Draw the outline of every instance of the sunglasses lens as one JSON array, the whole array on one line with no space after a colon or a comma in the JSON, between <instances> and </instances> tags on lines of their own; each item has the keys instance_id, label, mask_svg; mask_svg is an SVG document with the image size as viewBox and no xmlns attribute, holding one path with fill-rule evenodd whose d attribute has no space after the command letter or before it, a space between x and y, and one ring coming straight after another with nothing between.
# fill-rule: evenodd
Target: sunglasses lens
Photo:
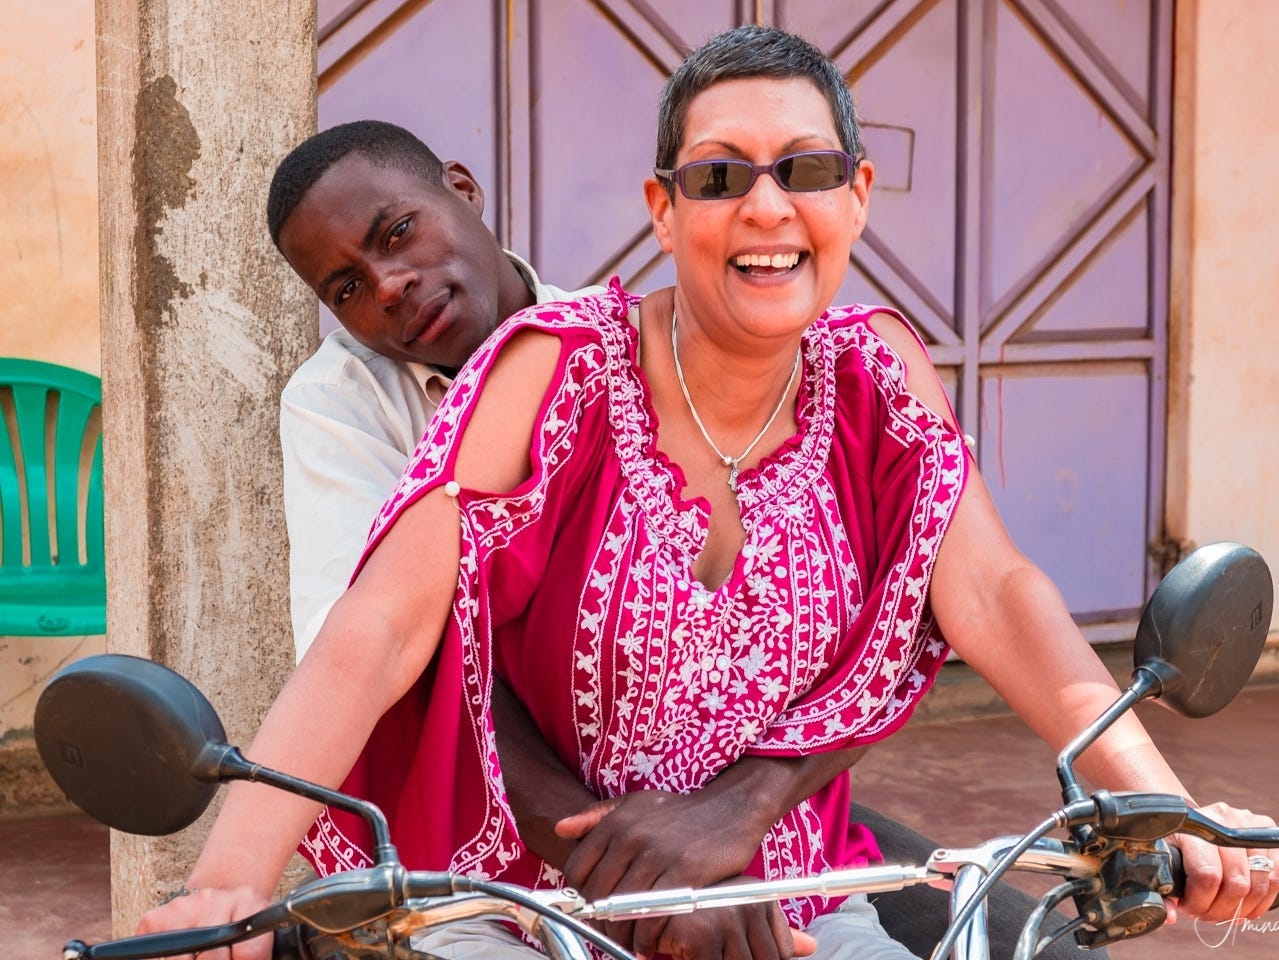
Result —
<instances>
[{"instance_id":1,"label":"sunglasses lens","mask_svg":"<svg viewBox=\"0 0 1279 960\"><path fill-rule=\"evenodd\" d=\"M846 157L840 153L831 151L802 154L780 159L776 166L776 176L785 189L796 192L807 192L827 190L845 184L848 178L848 163Z\"/></svg>"},{"instance_id":2,"label":"sunglasses lens","mask_svg":"<svg viewBox=\"0 0 1279 960\"><path fill-rule=\"evenodd\" d=\"M734 198L747 194L757 174L770 170L769 166L756 167L744 160L727 159L698 161L684 165L674 173L683 195L691 199L702 200ZM816 151L781 157L770 168L777 183L787 191L810 192L827 190L846 184L851 173L850 158L840 151Z\"/></svg>"},{"instance_id":3,"label":"sunglasses lens","mask_svg":"<svg viewBox=\"0 0 1279 960\"><path fill-rule=\"evenodd\" d=\"M736 197L745 193L751 181L752 167L748 162L732 160L717 160L689 163L682 168L682 190L690 199L716 199Z\"/></svg>"}]
</instances>

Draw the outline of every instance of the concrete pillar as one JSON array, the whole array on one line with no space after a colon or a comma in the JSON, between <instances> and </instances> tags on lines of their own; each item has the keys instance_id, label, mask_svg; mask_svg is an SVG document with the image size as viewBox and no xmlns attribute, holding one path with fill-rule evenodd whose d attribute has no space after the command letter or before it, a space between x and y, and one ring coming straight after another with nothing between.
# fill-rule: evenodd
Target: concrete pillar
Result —
<instances>
[{"instance_id":1,"label":"concrete pillar","mask_svg":"<svg viewBox=\"0 0 1279 960\"><path fill-rule=\"evenodd\" d=\"M97 4L99 170L109 648L171 664L203 689L219 712L232 742L246 743L293 663L287 599L286 535L280 499L277 398L290 373L316 346L314 301L275 251L265 228L265 194L276 161L315 128L315 0L115 0ZM184 879L207 830L209 816L176 838L146 839L116 835L112 839L113 909L117 934L131 932L139 915Z\"/></svg>"}]
</instances>

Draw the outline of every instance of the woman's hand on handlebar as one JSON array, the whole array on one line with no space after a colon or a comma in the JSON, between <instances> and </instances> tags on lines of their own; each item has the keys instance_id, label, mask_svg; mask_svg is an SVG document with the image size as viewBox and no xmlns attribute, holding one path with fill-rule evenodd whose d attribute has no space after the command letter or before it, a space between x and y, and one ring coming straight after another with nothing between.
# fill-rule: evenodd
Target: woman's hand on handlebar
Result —
<instances>
[{"instance_id":1,"label":"woman's hand on handlebar","mask_svg":"<svg viewBox=\"0 0 1279 960\"><path fill-rule=\"evenodd\" d=\"M148 912L141 919L135 933L145 934L221 925L239 920L269 906L269 901L251 887L246 886L231 889L195 888L182 891ZM271 960L272 938L268 933L234 945L200 952L199 960ZM177 960L192 960L191 954Z\"/></svg>"},{"instance_id":2,"label":"woman's hand on handlebar","mask_svg":"<svg viewBox=\"0 0 1279 960\"><path fill-rule=\"evenodd\" d=\"M1186 875L1186 891L1175 903L1169 917L1173 921L1179 913L1216 922L1257 918L1273 905L1279 892L1279 849L1250 849L1219 847L1195 837L1180 835L1174 840L1182 848L1182 860ZM1235 828L1275 828L1275 819L1220 803L1201 807L1202 812L1224 826ZM1249 857L1258 857L1270 862L1269 870L1250 870Z\"/></svg>"}]
</instances>

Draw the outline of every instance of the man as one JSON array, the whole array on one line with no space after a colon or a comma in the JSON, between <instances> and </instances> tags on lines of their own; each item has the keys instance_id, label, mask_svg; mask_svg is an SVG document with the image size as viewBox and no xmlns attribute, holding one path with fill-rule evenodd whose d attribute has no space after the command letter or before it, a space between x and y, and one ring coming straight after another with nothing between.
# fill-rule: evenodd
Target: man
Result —
<instances>
[{"instance_id":1,"label":"man","mask_svg":"<svg viewBox=\"0 0 1279 960\"><path fill-rule=\"evenodd\" d=\"M281 395L281 427L295 648L300 661L353 571L374 516L391 492L455 371L503 319L527 305L593 293L597 287L571 293L543 284L529 265L501 247L482 221L484 193L469 171L457 161L443 162L409 131L380 121L361 121L327 129L301 144L282 161L272 181L267 206L269 231L280 252L342 324L296 372ZM525 841L550 861L561 861L601 818L599 809L556 827L557 819L590 804L575 776L561 766L513 698L495 691L495 708L502 704L499 744L512 803ZM739 787L707 810L705 824L731 825L748 819L745 804L756 810L785 809L851 764L859 750L788 761L748 759L735 768ZM642 821L664 822L658 796L636 796L609 815L615 832L634 831L657 861L715 847L715 829L696 837L642 829ZM888 821L876 819L876 831L891 859L920 862L934 845ZM923 917L920 903L905 904L897 921L936 941L945 924L945 900L938 894ZM894 926L891 896L879 904L887 926Z\"/></svg>"},{"instance_id":2,"label":"man","mask_svg":"<svg viewBox=\"0 0 1279 960\"><path fill-rule=\"evenodd\" d=\"M484 193L469 171L457 161L443 162L410 132L392 124L369 120L340 125L309 138L280 163L270 189L267 212L270 234L284 257L342 324L292 376L281 397L281 433L295 647L300 661L334 601L344 591L376 513L390 493L453 374L502 320L523 307L598 291L593 287L571 293L543 284L527 262L503 250L483 222Z\"/></svg>"}]
</instances>

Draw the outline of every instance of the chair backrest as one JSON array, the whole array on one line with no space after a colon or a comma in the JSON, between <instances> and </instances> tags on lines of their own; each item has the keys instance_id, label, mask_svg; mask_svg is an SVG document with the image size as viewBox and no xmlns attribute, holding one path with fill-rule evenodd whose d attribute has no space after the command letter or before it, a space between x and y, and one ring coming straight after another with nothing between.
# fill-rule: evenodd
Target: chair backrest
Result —
<instances>
[{"instance_id":1,"label":"chair backrest","mask_svg":"<svg viewBox=\"0 0 1279 960\"><path fill-rule=\"evenodd\" d=\"M68 635L105 632L105 572L103 552L101 389L99 377L82 371L33 360L0 357L0 635Z\"/></svg>"}]
</instances>

